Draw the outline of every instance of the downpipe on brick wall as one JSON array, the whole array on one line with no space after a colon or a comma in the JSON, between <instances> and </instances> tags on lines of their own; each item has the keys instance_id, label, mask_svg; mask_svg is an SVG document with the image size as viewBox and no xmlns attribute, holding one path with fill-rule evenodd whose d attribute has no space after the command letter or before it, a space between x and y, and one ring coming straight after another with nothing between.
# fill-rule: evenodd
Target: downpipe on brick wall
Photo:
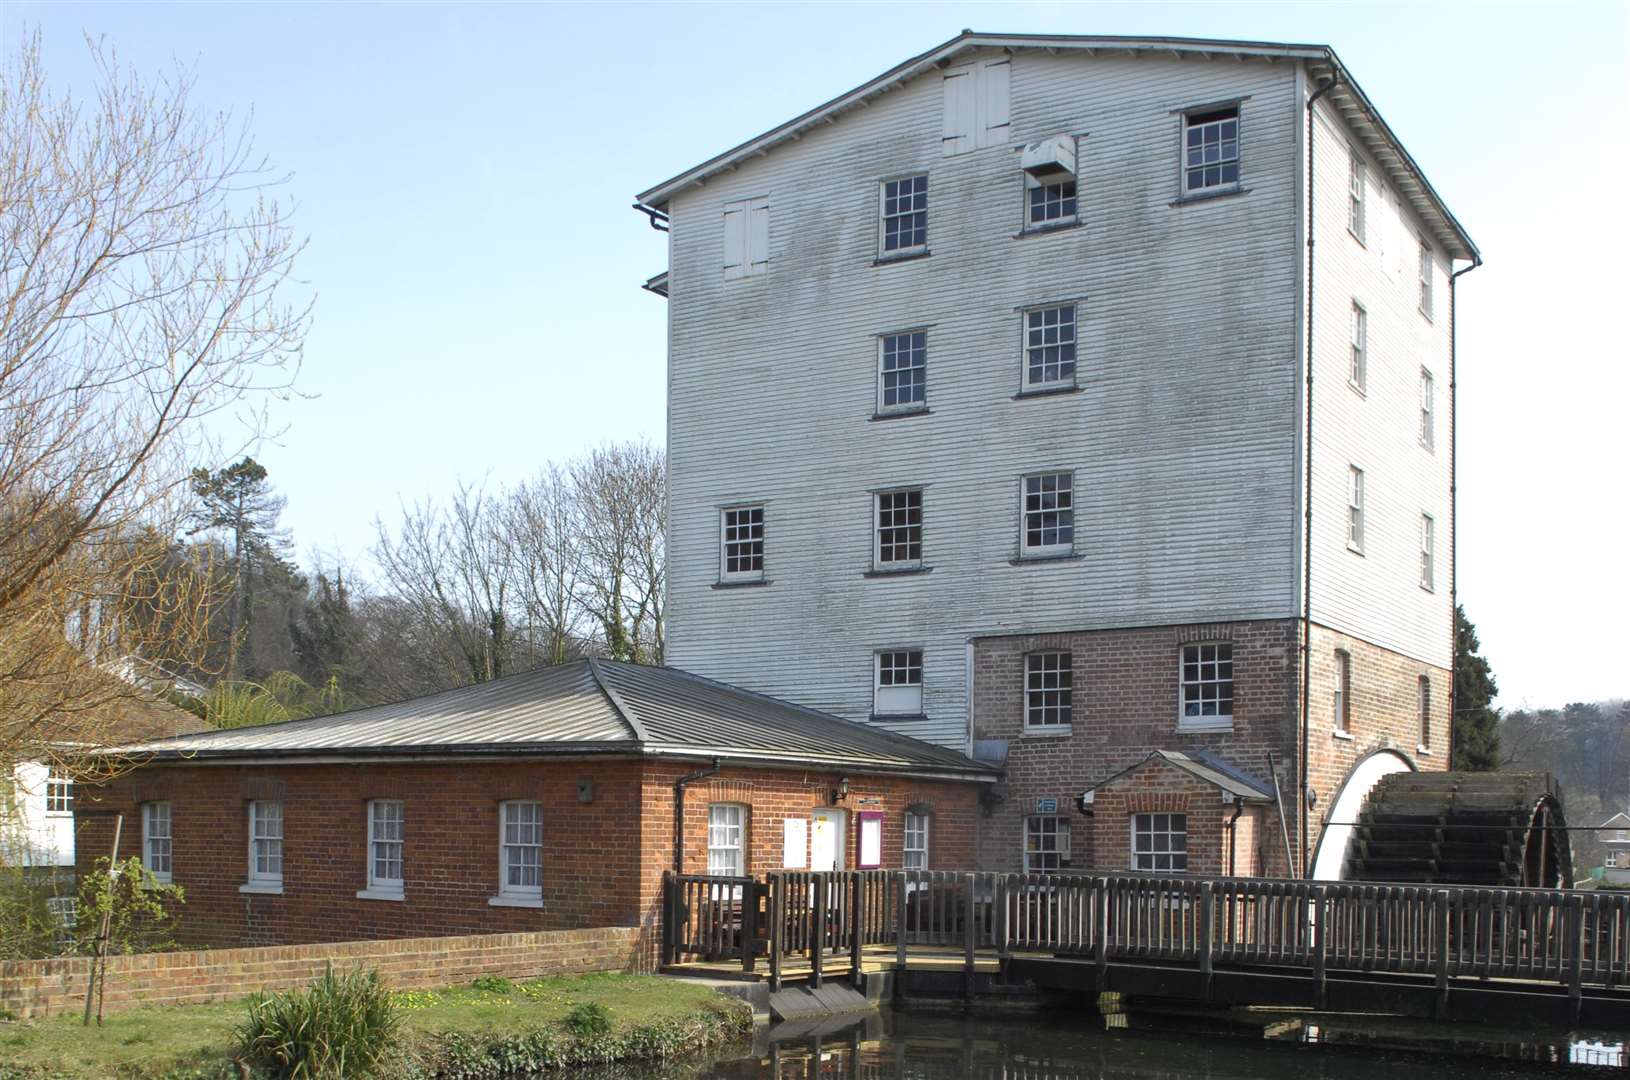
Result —
<instances>
[{"instance_id":1,"label":"downpipe on brick wall","mask_svg":"<svg viewBox=\"0 0 1630 1080\"><path fill-rule=\"evenodd\" d=\"M715 775L721 771L720 759L714 758L711 766L680 778L674 785L675 798L674 803L675 824L674 833L674 860L673 871L676 875L683 874L684 826L684 797L685 789L688 785Z\"/></svg>"},{"instance_id":2,"label":"downpipe on brick wall","mask_svg":"<svg viewBox=\"0 0 1630 1080\"><path fill-rule=\"evenodd\" d=\"M1303 566L1304 570L1301 657L1301 741L1297 800L1299 820L1299 841L1303 878L1308 874L1308 756L1310 747L1311 609L1312 456L1314 368L1314 258L1316 209L1314 200L1315 186L1314 109L1320 98L1335 88L1339 81L1339 67L1333 67L1333 73L1308 100L1307 105L1307 296L1305 339L1305 392ZM1294 867L1287 865L1287 873L1294 873ZM1283 822L1283 803L1279 808Z\"/></svg>"},{"instance_id":3,"label":"downpipe on brick wall","mask_svg":"<svg viewBox=\"0 0 1630 1080\"><path fill-rule=\"evenodd\" d=\"M1456 286L1459 277L1481 266L1483 261L1479 253L1473 251L1471 265L1449 274L1450 344L1449 385L1449 467L1450 477L1449 512L1450 606L1451 610L1450 627L1451 642L1448 705L1448 729L1445 736L1447 767L1454 768L1454 728L1457 704L1455 672L1458 659L1458 602L1457 583L1458 567L1457 552L1458 522L1456 514L1457 504L1457 389L1456 376L1457 354L1457 320L1458 308Z\"/></svg>"}]
</instances>

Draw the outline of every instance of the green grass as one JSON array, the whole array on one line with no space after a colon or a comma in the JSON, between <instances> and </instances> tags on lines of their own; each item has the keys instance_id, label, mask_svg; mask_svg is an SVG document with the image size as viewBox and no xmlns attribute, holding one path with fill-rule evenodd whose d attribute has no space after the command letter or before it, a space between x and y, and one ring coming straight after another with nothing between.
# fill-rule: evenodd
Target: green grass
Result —
<instances>
[{"instance_id":1,"label":"green grass","mask_svg":"<svg viewBox=\"0 0 1630 1080\"><path fill-rule=\"evenodd\" d=\"M107 1015L102 1027L82 1028L77 1014L38 1020L0 1021L0 1080L18 1077L76 1080L131 1078L146 1080L197 1069L200 1076L235 1077L236 1070L227 1071L235 1047L234 1030L246 1016L242 1000L219 1004L131 1010ZM404 1045L453 1031L470 1036L498 1036L548 1030L569 1038L564 1021L575 1007L596 1002L608 1011L615 1033L740 1007L706 987L650 976L603 974L551 978L516 984L507 992L465 986L433 991L405 991L395 994L403 1019Z\"/></svg>"}]
</instances>

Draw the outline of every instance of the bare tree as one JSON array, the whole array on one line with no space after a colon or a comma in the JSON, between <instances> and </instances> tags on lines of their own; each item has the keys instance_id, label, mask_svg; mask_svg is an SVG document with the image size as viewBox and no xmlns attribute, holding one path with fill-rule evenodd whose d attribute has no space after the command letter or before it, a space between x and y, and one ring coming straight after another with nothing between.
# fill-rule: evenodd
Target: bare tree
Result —
<instances>
[{"instance_id":1,"label":"bare tree","mask_svg":"<svg viewBox=\"0 0 1630 1080\"><path fill-rule=\"evenodd\" d=\"M646 663L661 663L663 652L664 537L666 516L665 459L661 451L642 441L598 448L570 466L576 517L575 544L583 605L598 625L601 646L611 658Z\"/></svg>"},{"instance_id":2,"label":"bare tree","mask_svg":"<svg viewBox=\"0 0 1630 1080\"><path fill-rule=\"evenodd\" d=\"M531 480L520 483L503 501L503 526L512 567L519 618L532 647L549 665L567 662L585 638L579 592L581 585L575 548L576 526L572 489L568 474L552 463Z\"/></svg>"},{"instance_id":3,"label":"bare tree","mask_svg":"<svg viewBox=\"0 0 1630 1080\"><path fill-rule=\"evenodd\" d=\"M404 509L401 527L394 538L384 524L376 521L378 540L373 553L389 588L415 611L422 625L433 630L431 640L439 642L443 660L461 670L466 680L480 682L505 674L513 647L510 631L510 561L506 556L499 509L481 489L461 485L445 510L428 502Z\"/></svg>"},{"instance_id":4,"label":"bare tree","mask_svg":"<svg viewBox=\"0 0 1630 1080\"><path fill-rule=\"evenodd\" d=\"M194 108L190 70L146 82L93 43L97 82L80 101L48 85L36 34L0 73L0 670L0 760L52 756L52 745L71 727L75 742L96 741L132 688L105 675L108 662L131 655L159 665L189 662L205 642L209 601L199 587L212 574L157 574L178 557L172 540L183 519L190 461L225 459L213 442L233 415L247 422L245 445L259 432L269 401L291 391L309 311L287 301L292 265L301 247L269 189L280 182L254 154L245 124Z\"/></svg>"}]
</instances>

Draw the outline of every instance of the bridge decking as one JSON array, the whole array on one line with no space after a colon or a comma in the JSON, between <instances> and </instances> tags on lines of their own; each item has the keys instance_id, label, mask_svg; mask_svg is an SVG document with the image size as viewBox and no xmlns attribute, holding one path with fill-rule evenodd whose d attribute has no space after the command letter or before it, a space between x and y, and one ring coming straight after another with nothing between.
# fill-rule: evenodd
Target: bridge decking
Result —
<instances>
[{"instance_id":1,"label":"bridge decking","mask_svg":"<svg viewBox=\"0 0 1630 1080\"><path fill-rule=\"evenodd\" d=\"M1515 1016L1561 1023L1630 1023L1630 895L1578 891L1295 881L1155 875L1032 875L930 871L850 871L833 873L779 872L757 878L667 874L663 906L663 969L719 977L808 982L891 970L905 986L959 983L966 992L1012 984L1183 999L1220 1004L1276 1005L1445 1017Z\"/></svg>"}]
</instances>

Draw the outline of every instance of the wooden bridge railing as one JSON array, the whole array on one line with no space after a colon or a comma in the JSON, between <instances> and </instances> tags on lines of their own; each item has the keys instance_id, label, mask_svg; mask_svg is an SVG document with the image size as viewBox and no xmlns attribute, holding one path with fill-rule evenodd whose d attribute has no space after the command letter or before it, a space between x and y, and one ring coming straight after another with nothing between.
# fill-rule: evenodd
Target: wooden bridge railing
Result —
<instances>
[{"instance_id":1,"label":"wooden bridge railing","mask_svg":"<svg viewBox=\"0 0 1630 1080\"><path fill-rule=\"evenodd\" d=\"M1038 953L1094 959L1101 965L1139 961L1194 964L1207 973L1219 965L1307 970L1321 987L1327 972L1379 971L1435 976L1441 988L1457 977L1526 979L1567 986L1576 997L1583 985L1630 986L1630 894L1620 893L1151 875L1019 874L908 870L904 871L772 872L759 879L667 874L664 897L664 961L694 958L736 960L750 972L760 957L768 957L772 979L779 981L785 961L806 959L817 981L831 957L847 955L855 972L867 946L893 946L902 965L910 949L960 954L971 973L977 954Z\"/></svg>"}]
</instances>

